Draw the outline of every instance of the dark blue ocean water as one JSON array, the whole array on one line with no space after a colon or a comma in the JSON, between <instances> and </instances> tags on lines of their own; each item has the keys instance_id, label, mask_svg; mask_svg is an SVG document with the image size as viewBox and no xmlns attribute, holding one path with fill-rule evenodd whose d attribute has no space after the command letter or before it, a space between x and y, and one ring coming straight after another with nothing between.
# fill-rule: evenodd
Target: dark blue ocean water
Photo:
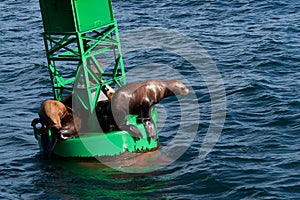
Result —
<instances>
[{"instance_id":1,"label":"dark blue ocean water","mask_svg":"<svg viewBox=\"0 0 300 200\"><path fill-rule=\"evenodd\" d=\"M199 113L191 113L191 117L200 113L200 122L187 121L188 126L199 125L198 131L191 145L180 158L169 166L149 174L129 174L112 169L90 161L66 159L46 159L39 155L39 150L30 125L31 120L37 117L37 112L41 101L52 97L42 35L43 29L38 1L28 0L24 1L0 0L0 7L0 125L0 199L7 199L186 199L300 199L300 26L300 2L296 0L241 0L223 1L219 0L143 1L113 1L115 16L118 21L122 42L127 40L121 33L141 27L153 27L176 31L195 41L205 49L215 63L221 75L226 93L226 117L220 138L210 153L203 160L198 157L200 147L210 124L212 110L211 106L212 98L203 77L196 74L188 62L177 55L161 50L132 51L124 55L125 63L128 70L143 64L169 65L187 79L197 98L194 103L199 107ZM164 125L159 134L163 145L167 145L178 128L180 113L170 112ZM157 69L141 75L140 79L156 77L169 78L164 72ZM162 102L159 107L171 112L174 107L171 100ZM194 55L190 50L187 54Z\"/></svg>"}]
</instances>

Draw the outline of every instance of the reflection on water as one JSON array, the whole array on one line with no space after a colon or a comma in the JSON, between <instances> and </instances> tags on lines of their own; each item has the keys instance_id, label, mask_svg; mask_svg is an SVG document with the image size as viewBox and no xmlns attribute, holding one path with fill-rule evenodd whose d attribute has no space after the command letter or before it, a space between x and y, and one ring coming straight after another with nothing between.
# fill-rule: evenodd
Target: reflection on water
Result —
<instances>
[{"instance_id":1,"label":"reflection on water","mask_svg":"<svg viewBox=\"0 0 300 200\"><path fill-rule=\"evenodd\" d=\"M99 198L103 197L111 199L125 199L131 197L145 196L143 198L160 197L158 192L155 196L156 191L163 187L168 183L156 178L160 175L167 172L161 172L157 171L149 174L145 174L141 173L137 174L130 174L119 171L102 164L97 159L83 159L79 160L69 159L62 159L58 158L51 161L45 160L45 162L49 162L49 166L44 166L43 173L43 178L34 182L35 186L43 190L43 195L39 197L56 198L73 198L84 199Z\"/></svg>"}]
</instances>

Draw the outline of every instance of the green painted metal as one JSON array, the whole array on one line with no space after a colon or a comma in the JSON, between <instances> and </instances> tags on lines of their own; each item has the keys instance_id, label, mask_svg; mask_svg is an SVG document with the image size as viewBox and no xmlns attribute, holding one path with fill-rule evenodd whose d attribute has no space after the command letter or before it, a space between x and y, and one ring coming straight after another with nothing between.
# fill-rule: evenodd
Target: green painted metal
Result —
<instances>
[{"instance_id":1,"label":"green painted metal","mask_svg":"<svg viewBox=\"0 0 300 200\"><path fill-rule=\"evenodd\" d=\"M44 27L44 39L48 64L53 90L54 98L61 101L65 91L69 91L73 89L76 91L75 96L90 113L94 112L101 89L104 85L113 83L119 86L126 84L126 79L118 31L117 21L114 19L111 0L40 0L40 4ZM98 64L98 56L109 51L113 58L113 69L104 71ZM66 63L74 62L73 63L66 71ZM68 70L70 74L63 74ZM95 72L94 68L98 71Z\"/></svg>"},{"instance_id":2,"label":"green painted metal","mask_svg":"<svg viewBox=\"0 0 300 200\"><path fill-rule=\"evenodd\" d=\"M54 34L61 33L69 33L90 31L92 29L96 29L99 27L105 26L114 22L114 18L113 13L111 2L110 0L40 0L40 4L44 26L45 32Z\"/></svg>"}]
</instances>

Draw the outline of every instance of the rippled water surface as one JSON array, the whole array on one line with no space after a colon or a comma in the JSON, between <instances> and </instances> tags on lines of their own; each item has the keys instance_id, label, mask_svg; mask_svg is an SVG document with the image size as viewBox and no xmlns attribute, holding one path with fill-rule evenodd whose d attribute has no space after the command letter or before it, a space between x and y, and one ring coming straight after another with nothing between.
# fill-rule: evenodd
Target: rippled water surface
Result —
<instances>
[{"instance_id":1,"label":"rippled water surface","mask_svg":"<svg viewBox=\"0 0 300 200\"><path fill-rule=\"evenodd\" d=\"M195 93L196 98L189 103L197 108L190 111L188 105L184 106L189 115L182 126L194 128L198 130L192 143L182 156L169 166L148 174L130 174L118 171L89 160L55 159L46 159L39 155L39 150L30 125L32 119L36 118L40 102L45 99L52 98L49 76L46 66L46 59L42 34L43 30L38 1L28 0L24 1L6 0L0 2L0 88L1 131L0 138L0 199L121 199L135 198L172 199L300 199L300 193L300 33L300 2L296 0L271 0L197 1L192 0L170 1L113 1L113 5L124 47L136 44L134 39L128 41L127 32L142 27L152 27L175 31L196 42L204 48L215 63L221 75L226 93L226 120L219 140L210 153L203 159L198 158L200 148L212 119L212 98L203 74L197 74L189 62L178 55L163 49L144 49L125 52L124 57L126 67L129 73L138 70L139 66L152 65L146 73L133 74L129 79L166 78L183 77L185 81ZM166 119L159 132L163 148L168 145L178 130L180 118L180 110L178 103L171 98L158 105L161 117ZM189 48L189 44L174 38L174 48L186 48L186 55L197 58ZM175 75L161 68L168 66ZM192 120L200 114L200 120Z\"/></svg>"}]
</instances>

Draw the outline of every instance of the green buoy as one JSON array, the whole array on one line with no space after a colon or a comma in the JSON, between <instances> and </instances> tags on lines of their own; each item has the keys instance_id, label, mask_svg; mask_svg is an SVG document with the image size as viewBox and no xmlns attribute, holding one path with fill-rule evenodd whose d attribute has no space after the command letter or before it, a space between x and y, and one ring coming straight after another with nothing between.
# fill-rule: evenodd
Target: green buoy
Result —
<instances>
[{"instance_id":1,"label":"green buoy","mask_svg":"<svg viewBox=\"0 0 300 200\"><path fill-rule=\"evenodd\" d=\"M111 0L40 0L40 5L44 28L44 33L43 33L47 59L47 65L50 75L54 97L57 101L62 101L65 97L73 92L73 97L91 116L95 116L95 109L99 101L102 88L107 85L119 87L126 84L126 76L123 61L117 23L114 17ZM129 115L130 123L138 127L144 137L139 139L131 137L130 133L120 130L106 133L100 132L90 132L75 138L71 138L64 141L58 141L55 146L54 153L59 156L66 157L80 157L111 156L118 155L125 152L138 152L156 149L159 145L157 140L155 141L147 137L143 126L137 116ZM36 138L39 142L41 151L44 150L41 144L41 135L46 127L37 126L36 120L32 124ZM151 114L155 123L157 122L157 112L154 108Z\"/></svg>"}]
</instances>

